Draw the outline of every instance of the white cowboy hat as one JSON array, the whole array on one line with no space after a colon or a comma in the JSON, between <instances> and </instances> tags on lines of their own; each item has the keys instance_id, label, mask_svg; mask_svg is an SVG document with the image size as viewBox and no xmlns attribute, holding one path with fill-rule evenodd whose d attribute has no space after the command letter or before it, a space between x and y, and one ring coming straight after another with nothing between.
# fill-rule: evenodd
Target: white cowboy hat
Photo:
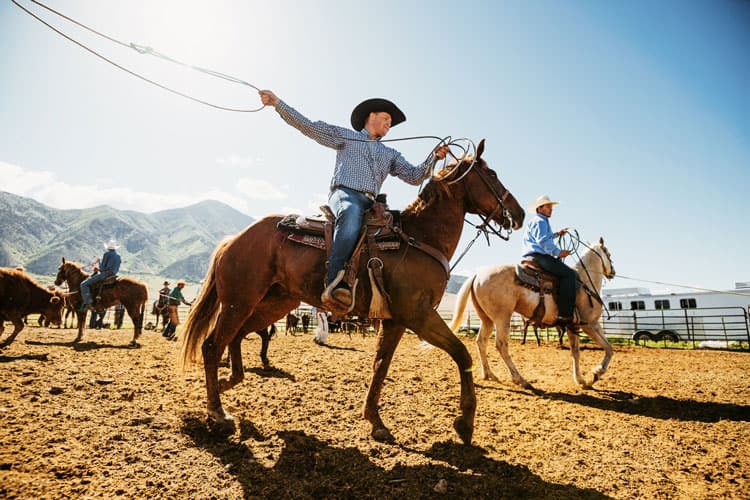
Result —
<instances>
[{"instance_id":1,"label":"white cowboy hat","mask_svg":"<svg viewBox=\"0 0 750 500\"><path fill-rule=\"evenodd\" d=\"M116 241L115 239L110 239L108 243L104 244L105 249L109 250L113 250L119 248L119 246Z\"/></svg>"},{"instance_id":2,"label":"white cowboy hat","mask_svg":"<svg viewBox=\"0 0 750 500\"><path fill-rule=\"evenodd\" d=\"M536 199L530 208L535 211L536 209L540 207L548 204L553 205L559 204L559 202L550 200L550 199L547 195L543 195Z\"/></svg>"}]
</instances>

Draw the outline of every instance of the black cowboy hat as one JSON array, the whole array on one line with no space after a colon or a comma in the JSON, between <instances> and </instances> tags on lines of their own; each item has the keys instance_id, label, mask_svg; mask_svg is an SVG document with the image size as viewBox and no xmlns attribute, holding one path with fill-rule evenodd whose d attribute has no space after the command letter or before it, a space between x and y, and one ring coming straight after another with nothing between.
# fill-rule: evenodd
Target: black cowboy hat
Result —
<instances>
[{"instance_id":1,"label":"black cowboy hat","mask_svg":"<svg viewBox=\"0 0 750 500\"><path fill-rule=\"evenodd\" d=\"M366 120L371 112L386 112L390 115L392 120L391 125L392 127L406 121L406 116L395 104L388 100L380 98L374 98L363 101L353 109L351 116L351 125L356 131L360 131L364 128Z\"/></svg>"}]
</instances>

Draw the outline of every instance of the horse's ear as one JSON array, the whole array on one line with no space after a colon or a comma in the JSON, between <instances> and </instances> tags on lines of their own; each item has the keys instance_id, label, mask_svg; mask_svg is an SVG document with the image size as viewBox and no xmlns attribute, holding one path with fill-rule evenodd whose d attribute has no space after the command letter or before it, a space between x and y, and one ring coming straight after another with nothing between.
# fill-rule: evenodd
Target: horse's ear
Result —
<instances>
[{"instance_id":1,"label":"horse's ear","mask_svg":"<svg viewBox=\"0 0 750 500\"><path fill-rule=\"evenodd\" d=\"M484 150L485 139L483 138L477 147L476 160L480 159Z\"/></svg>"},{"instance_id":2,"label":"horse's ear","mask_svg":"<svg viewBox=\"0 0 750 500\"><path fill-rule=\"evenodd\" d=\"M64 255L62 258L62 264L65 264L66 261L65 260Z\"/></svg>"},{"instance_id":3,"label":"horse's ear","mask_svg":"<svg viewBox=\"0 0 750 500\"><path fill-rule=\"evenodd\" d=\"M599 243L600 245L604 245L604 241L602 236L600 236Z\"/></svg>"}]
</instances>

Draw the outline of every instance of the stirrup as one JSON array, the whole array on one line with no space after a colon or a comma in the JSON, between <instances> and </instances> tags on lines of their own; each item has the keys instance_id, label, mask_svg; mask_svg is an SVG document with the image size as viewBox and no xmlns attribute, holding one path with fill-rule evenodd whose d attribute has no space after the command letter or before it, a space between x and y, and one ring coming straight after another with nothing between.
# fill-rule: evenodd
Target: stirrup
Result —
<instances>
[{"instance_id":1,"label":"stirrup","mask_svg":"<svg viewBox=\"0 0 750 500\"><path fill-rule=\"evenodd\" d=\"M333 299L331 295L333 291L343 279L345 274L345 270L341 269L337 274L335 278L328 285L321 296L321 301L325 303L333 301Z\"/></svg>"},{"instance_id":2,"label":"stirrup","mask_svg":"<svg viewBox=\"0 0 750 500\"><path fill-rule=\"evenodd\" d=\"M345 270L340 270L334 279L326 288L321 296L321 303L333 312L339 315L347 315L353 310L355 303L355 293L358 281L355 279L351 289L351 303L347 304L340 302L333 297L333 293L334 291L344 278Z\"/></svg>"}]
</instances>

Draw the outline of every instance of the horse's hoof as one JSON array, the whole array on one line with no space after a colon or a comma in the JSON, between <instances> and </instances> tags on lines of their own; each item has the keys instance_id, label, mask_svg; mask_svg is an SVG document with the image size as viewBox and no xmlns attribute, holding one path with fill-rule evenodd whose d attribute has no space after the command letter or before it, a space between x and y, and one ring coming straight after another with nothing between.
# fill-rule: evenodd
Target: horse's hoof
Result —
<instances>
[{"instance_id":1,"label":"horse's hoof","mask_svg":"<svg viewBox=\"0 0 750 500\"><path fill-rule=\"evenodd\" d=\"M374 439L379 442L390 443L394 442L395 440L393 436L387 428L383 427L377 429L373 429L371 434Z\"/></svg>"},{"instance_id":2,"label":"horse's hoof","mask_svg":"<svg viewBox=\"0 0 750 500\"><path fill-rule=\"evenodd\" d=\"M208 418L213 427L227 431L235 431L235 421L233 416L223 410L219 410L221 411L215 412L209 411Z\"/></svg>"},{"instance_id":3,"label":"horse's hoof","mask_svg":"<svg viewBox=\"0 0 750 500\"><path fill-rule=\"evenodd\" d=\"M139 343L133 340L128 345L129 348L140 348L141 346Z\"/></svg>"},{"instance_id":4,"label":"horse's hoof","mask_svg":"<svg viewBox=\"0 0 750 500\"><path fill-rule=\"evenodd\" d=\"M471 444L473 433L473 425L469 424L464 416L458 416L454 421L453 426L455 430L464 444L469 445Z\"/></svg>"}]
</instances>

